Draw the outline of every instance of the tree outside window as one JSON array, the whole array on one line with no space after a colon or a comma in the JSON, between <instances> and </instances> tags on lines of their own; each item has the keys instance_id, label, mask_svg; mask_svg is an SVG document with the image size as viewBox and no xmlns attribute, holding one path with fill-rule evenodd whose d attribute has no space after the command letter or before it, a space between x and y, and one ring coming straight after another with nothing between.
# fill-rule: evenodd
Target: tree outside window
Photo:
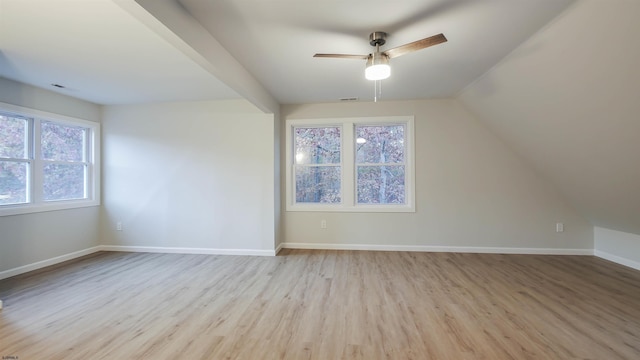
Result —
<instances>
[{"instance_id":1,"label":"tree outside window","mask_svg":"<svg viewBox=\"0 0 640 360\"><path fill-rule=\"evenodd\" d=\"M87 162L87 128L71 126L46 121L41 123L41 157L43 161L43 199L47 201L80 199L85 198Z\"/></svg>"},{"instance_id":2,"label":"tree outside window","mask_svg":"<svg viewBox=\"0 0 640 360\"><path fill-rule=\"evenodd\" d=\"M287 120L286 170L287 204L287 211L339 211L376 212L415 212L414 197L413 143L413 117L407 116L390 117L330 119Z\"/></svg>"},{"instance_id":3,"label":"tree outside window","mask_svg":"<svg viewBox=\"0 0 640 360\"><path fill-rule=\"evenodd\" d=\"M295 175L296 203L341 203L341 169L340 165L341 153L341 139L339 127L295 127Z\"/></svg>"},{"instance_id":4,"label":"tree outside window","mask_svg":"<svg viewBox=\"0 0 640 360\"><path fill-rule=\"evenodd\" d=\"M99 205L99 124L83 120L0 103L0 216Z\"/></svg>"},{"instance_id":5,"label":"tree outside window","mask_svg":"<svg viewBox=\"0 0 640 360\"><path fill-rule=\"evenodd\" d=\"M14 116L0 114L0 205L15 204L20 204L28 202L28 171L29 167L28 136L29 133L28 128L29 120Z\"/></svg>"},{"instance_id":6,"label":"tree outside window","mask_svg":"<svg viewBox=\"0 0 640 360\"><path fill-rule=\"evenodd\" d=\"M404 143L404 125L357 125L355 133L356 139L356 152L357 204L405 204L405 173L404 156L405 152Z\"/></svg>"}]
</instances>

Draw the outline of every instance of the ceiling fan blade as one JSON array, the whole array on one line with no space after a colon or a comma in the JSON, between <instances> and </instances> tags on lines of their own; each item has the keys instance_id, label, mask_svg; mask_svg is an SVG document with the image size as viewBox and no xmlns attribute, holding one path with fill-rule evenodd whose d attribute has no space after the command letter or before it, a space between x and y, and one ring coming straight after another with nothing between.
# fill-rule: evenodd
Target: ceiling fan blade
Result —
<instances>
[{"instance_id":1,"label":"ceiling fan blade","mask_svg":"<svg viewBox=\"0 0 640 360\"><path fill-rule=\"evenodd\" d=\"M316 54L312 57L327 58L336 58L351 59L366 60L368 59L370 55L361 55L341 54Z\"/></svg>"},{"instance_id":2,"label":"ceiling fan blade","mask_svg":"<svg viewBox=\"0 0 640 360\"><path fill-rule=\"evenodd\" d=\"M405 54L419 50L442 43L447 41L446 37L442 33L437 35L436 35L393 48L382 52L390 58L394 58Z\"/></svg>"}]
</instances>

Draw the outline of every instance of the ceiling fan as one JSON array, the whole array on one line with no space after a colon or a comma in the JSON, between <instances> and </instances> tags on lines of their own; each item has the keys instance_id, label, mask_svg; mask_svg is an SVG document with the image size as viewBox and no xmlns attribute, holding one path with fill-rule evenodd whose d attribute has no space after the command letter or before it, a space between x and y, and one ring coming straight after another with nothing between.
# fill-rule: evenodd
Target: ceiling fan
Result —
<instances>
[{"instance_id":1,"label":"ceiling fan","mask_svg":"<svg viewBox=\"0 0 640 360\"><path fill-rule=\"evenodd\" d=\"M448 41L442 33L393 48L382 52L380 51L380 47L386 43L387 33L379 31L370 34L369 39L369 44L377 49L372 54L364 55L336 54L323 54L317 53L313 57L324 58L332 58L355 59L367 60L365 72L365 77L370 80L380 80L388 78L390 75L389 59L394 58L412 52L442 43Z\"/></svg>"}]
</instances>

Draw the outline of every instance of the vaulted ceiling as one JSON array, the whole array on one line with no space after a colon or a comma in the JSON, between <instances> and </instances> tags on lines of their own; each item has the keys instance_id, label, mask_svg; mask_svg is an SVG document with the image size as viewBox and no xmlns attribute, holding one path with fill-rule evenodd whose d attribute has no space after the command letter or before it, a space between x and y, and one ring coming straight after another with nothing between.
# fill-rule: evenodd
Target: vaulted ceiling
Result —
<instances>
[{"instance_id":1,"label":"vaulted ceiling","mask_svg":"<svg viewBox=\"0 0 640 360\"><path fill-rule=\"evenodd\" d=\"M311 57L316 53L368 54L372 52L368 37L372 31L383 31L389 34L383 49L387 49L443 32L448 39L447 43L392 59L392 76L383 82L383 99L447 98L454 95L486 71L566 7L570 0L518 1L436 0L405 0L399 1L377 0L336 0L314 1L287 0L267 1L251 0L233 1L179 0L186 10L262 83L278 102L288 104L338 101L339 98L356 97L369 102L373 97L373 84L364 78L365 62L361 60L321 59Z\"/></svg>"},{"instance_id":2,"label":"vaulted ceiling","mask_svg":"<svg viewBox=\"0 0 640 360\"><path fill-rule=\"evenodd\" d=\"M459 100L559 189L577 210L594 225L640 235L640 68L640 2L623 0L605 2L596 0L581 0L513 52L462 93Z\"/></svg>"},{"instance_id":3,"label":"vaulted ceiling","mask_svg":"<svg viewBox=\"0 0 640 360\"><path fill-rule=\"evenodd\" d=\"M572 0L401 0L332 0L320 1L298 0L90 0L0 0L2 20L0 24L0 76L104 104L212 98L252 97L250 92L261 86L279 104L326 102L355 97L367 102L373 99L373 83L364 78L365 61L359 60L325 59L312 58L316 52L368 54L373 51L367 36L374 31L386 31L389 35L383 50L443 32L449 39L447 43L392 59L392 76L383 82L383 100L452 97L485 72L564 9ZM60 90L51 87L52 82L63 85L68 89Z\"/></svg>"}]
</instances>

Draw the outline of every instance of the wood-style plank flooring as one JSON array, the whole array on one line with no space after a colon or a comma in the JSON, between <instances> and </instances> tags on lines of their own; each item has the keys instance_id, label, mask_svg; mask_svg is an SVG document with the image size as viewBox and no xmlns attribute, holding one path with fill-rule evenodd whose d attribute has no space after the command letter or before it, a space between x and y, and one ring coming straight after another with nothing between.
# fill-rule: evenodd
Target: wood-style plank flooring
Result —
<instances>
[{"instance_id":1,"label":"wood-style plank flooring","mask_svg":"<svg viewBox=\"0 0 640 360\"><path fill-rule=\"evenodd\" d=\"M593 257L348 251L284 250L278 257L259 257L128 253L100 253L41 271L0 281L0 296L5 304L0 316L0 356L17 357L21 360L90 359L510 359L640 359L640 272Z\"/></svg>"}]
</instances>

